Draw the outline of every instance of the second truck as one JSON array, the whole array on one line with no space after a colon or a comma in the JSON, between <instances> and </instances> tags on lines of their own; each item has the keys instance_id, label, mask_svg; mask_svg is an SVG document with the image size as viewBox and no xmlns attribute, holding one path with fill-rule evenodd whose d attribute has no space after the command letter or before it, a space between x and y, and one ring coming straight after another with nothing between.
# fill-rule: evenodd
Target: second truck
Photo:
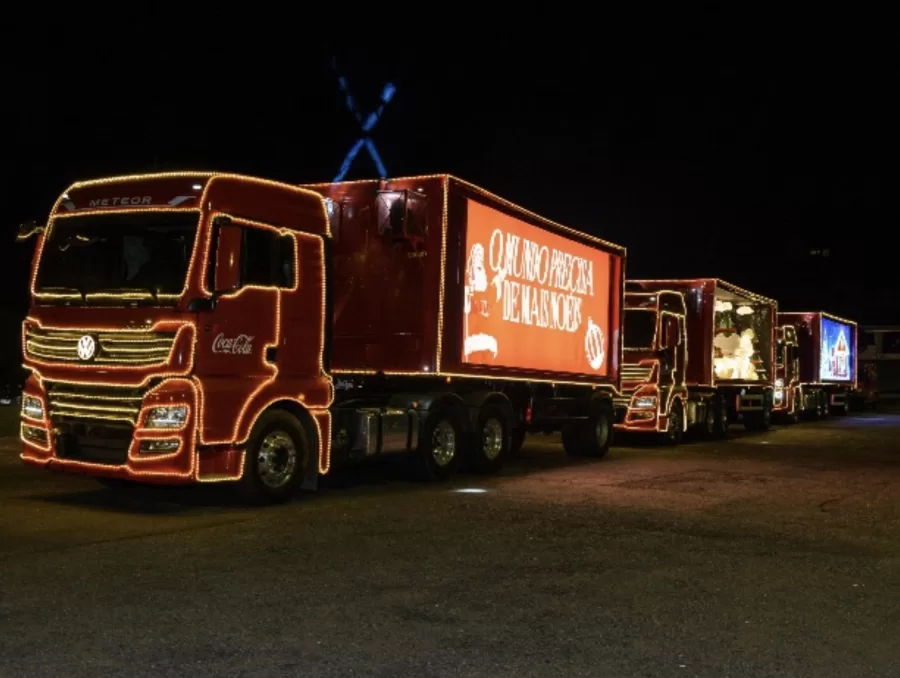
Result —
<instances>
[{"instance_id":1,"label":"second truck","mask_svg":"<svg viewBox=\"0 0 900 678\"><path fill-rule=\"evenodd\" d=\"M695 429L708 436L725 436L731 422L740 422L750 429L768 430L771 422L775 376L775 332L777 305L775 301L717 279L690 279L686 280L628 280L626 287L622 394L616 399L617 429L623 432L657 434L676 444L687 430Z\"/></svg>"}]
</instances>

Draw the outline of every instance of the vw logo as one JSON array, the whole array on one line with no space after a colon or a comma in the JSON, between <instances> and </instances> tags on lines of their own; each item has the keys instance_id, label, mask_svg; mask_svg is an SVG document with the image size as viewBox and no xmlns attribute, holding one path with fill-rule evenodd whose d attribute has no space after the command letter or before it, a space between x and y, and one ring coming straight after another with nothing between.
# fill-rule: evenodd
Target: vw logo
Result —
<instances>
[{"instance_id":1,"label":"vw logo","mask_svg":"<svg viewBox=\"0 0 900 678\"><path fill-rule=\"evenodd\" d=\"M89 335L84 335L79 340L77 346L77 354L80 359L86 361L91 359L94 357L96 349L96 343L93 337Z\"/></svg>"}]
</instances>

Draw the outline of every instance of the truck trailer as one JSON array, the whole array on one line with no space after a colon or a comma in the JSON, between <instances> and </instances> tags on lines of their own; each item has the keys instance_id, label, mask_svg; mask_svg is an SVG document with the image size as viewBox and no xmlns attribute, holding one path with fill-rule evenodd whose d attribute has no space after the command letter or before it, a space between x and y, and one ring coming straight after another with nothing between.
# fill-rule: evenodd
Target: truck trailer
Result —
<instances>
[{"instance_id":1,"label":"truck trailer","mask_svg":"<svg viewBox=\"0 0 900 678\"><path fill-rule=\"evenodd\" d=\"M37 236L31 276L31 307L21 329L25 364L30 371L22 403L22 458L27 464L96 476L103 484L233 482L253 496L279 502L316 484L338 462L397 454L408 454L426 479L448 479L463 465L485 472L495 472L530 430L560 430L567 453L603 457L612 442L614 394L619 390L625 254L622 247L556 224L460 179L446 175L302 186L231 174L175 172L77 182L58 198L46 227L22 227L19 240Z\"/></svg>"},{"instance_id":2,"label":"truck trailer","mask_svg":"<svg viewBox=\"0 0 900 678\"><path fill-rule=\"evenodd\" d=\"M622 390L616 401L616 431L659 434L676 444L687 430L695 429L709 437L725 437L730 423L740 421L747 429L767 430L770 425L773 404L776 302L718 279L689 280L629 280L626 285Z\"/></svg>"},{"instance_id":3,"label":"truck trailer","mask_svg":"<svg viewBox=\"0 0 900 678\"><path fill-rule=\"evenodd\" d=\"M832 414L846 414L849 409L851 394L857 390L857 323L818 310L817 312L783 312L778 314L779 332L777 349L778 353L778 370L774 395L774 414L787 421L793 421L800 417L822 418Z\"/></svg>"}]
</instances>

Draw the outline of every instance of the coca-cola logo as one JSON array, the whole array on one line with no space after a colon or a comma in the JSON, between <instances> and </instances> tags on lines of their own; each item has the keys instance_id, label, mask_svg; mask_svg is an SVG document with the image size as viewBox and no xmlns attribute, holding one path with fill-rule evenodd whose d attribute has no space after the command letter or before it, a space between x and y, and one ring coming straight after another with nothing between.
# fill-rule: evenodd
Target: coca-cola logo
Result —
<instances>
[{"instance_id":1,"label":"coca-cola logo","mask_svg":"<svg viewBox=\"0 0 900 678\"><path fill-rule=\"evenodd\" d=\"M239 354L247 355L252 353L252 346L253 336L242 334L229 338L225 337L224 333L220 333L213 341L212 348L212 353Z\"/></svg>"}]
</instances>

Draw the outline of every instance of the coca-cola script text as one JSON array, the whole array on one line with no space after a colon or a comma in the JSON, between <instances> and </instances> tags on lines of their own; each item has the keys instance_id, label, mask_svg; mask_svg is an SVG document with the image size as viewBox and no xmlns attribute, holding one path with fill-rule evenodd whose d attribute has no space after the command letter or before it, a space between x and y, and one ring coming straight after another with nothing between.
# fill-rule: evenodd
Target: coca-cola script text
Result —
<instances>
[{"instance_id":1,"label":"coca-cola script text","mask_svg":"<svg viewBox=\"0 0 900 678\"><path fill-rule=\"evenodd\" d=\"M231 338L226 338L222 332L214 339L212 346L212 353L241 354L245 355L252 353L252 342L255 337L245 334L241 334Z\"/></svg>"}]
</instances>

